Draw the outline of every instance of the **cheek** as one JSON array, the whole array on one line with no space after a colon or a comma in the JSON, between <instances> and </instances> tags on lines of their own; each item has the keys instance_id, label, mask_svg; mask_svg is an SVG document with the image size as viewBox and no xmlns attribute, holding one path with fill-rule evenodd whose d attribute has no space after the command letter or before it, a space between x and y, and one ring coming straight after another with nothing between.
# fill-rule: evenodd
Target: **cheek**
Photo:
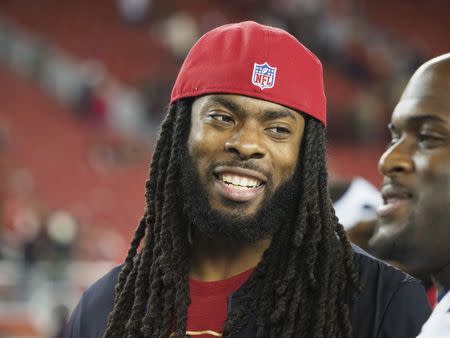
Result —
<instances>
[{"instance_id":1,"label":"cheek","mask_svg":"<svg viewBox=\"0 0 450 338\"><path fill-rule=\"evenodd\" d=\"M293 175L297 166L298 161L298 157L300 153L300 150L298 145L291 147L281 148L275 149L274 156L275 171L274 174L274 184L278 184L284 182Z\"/></svg>"},{"instance_id":2,"label":"cheek","mask_svg":"<svg viewBox=\"0 0 450 338\"><path fill-rule=\"evenodd\" d=\"M223 148L224 141L221 139L219 135L212 136L211 133L207 133L204 129L202 129L195 132L191 132L188 141L188 153L192 161L195 170L197 170L200 180L205 184L208 179L205 174L209 170L211 165L217 158L217 154L219 154Z\"/></svg>"},{"instance_id":3,"label":"cheek","mask_svg":"<svg viewBox=\"0 0 450 338\"><path fill-rule=\"evenodd\" d=\"M212 144L210 138L206 132L204 128L197 126L196 128L192 128L188 140L188 147L189 153L192 158L198 158L202 157L209 152L211 152Z\"/></svg>"},{"instance_id":4,"label":"cheek","mask_svg":"<svg viewBox=\"0 0 450 338\"><path fill-rule=\"evenodd\" d=\"M423 179L427 180L442 179L450 179L450 149L448 152L447 150L434 153L427 156L426 154L420 156L416 156L415 161L415 168L418 176Z\"/></svg>"},{"instance_id":5,"label":"cheek","mask_svg":"<svg viewBox=\"0 0 450 338\"><path fill-rule=\"evenodd\" d=\"M432 175L434 175L434 169L435 165L433 165L434 161L432 160L434 159L427 156L417 156L415 160L415 169L419 176L424 176L424 177Z\"/></svg>"}]
</instances>

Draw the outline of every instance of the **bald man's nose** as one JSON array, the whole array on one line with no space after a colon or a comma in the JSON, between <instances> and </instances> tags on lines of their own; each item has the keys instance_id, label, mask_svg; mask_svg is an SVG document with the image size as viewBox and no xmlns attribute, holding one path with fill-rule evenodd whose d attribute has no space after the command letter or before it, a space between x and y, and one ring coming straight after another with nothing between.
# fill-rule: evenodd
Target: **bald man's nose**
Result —
<instances>
[{"instance_id":1,"label":"bald man's nose","mask_svg":"<svg viewBox=\"0 0 450 338\"><path fill-rule=\"evenodd\" d=\"M403 142L399 141L398 143L394 144L385 151L381 157L378 164L378 168L381 174L385 176L391 176L397 174L406 173L411 171L414 169L414 165L411 152L408 150L407 145Z\"/></svg>"}]
</instances>

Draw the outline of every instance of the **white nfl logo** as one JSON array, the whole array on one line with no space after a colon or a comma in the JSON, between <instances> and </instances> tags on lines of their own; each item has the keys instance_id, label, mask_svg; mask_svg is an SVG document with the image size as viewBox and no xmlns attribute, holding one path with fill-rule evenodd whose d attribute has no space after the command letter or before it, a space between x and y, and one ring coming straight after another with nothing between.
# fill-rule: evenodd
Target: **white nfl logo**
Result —
<instances>
[{"instance_id":1,"label":"white nfl logo","mask_svg":"<svg viewBox=\"0 0 450 338\"><path fill-rule=\"evenodd\" d=\"M256 63L254 65L252 77L252 83L262 89L270 88L274 87L276 75L277 67L271 67L266 61L264 64L260 64Z\"/></svg>"}]
</instances>

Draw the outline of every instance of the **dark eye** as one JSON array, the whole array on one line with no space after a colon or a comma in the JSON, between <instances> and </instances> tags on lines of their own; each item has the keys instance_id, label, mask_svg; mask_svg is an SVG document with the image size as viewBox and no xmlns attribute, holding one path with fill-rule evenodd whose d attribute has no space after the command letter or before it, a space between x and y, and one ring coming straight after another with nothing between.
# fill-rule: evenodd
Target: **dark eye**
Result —
<instances>
[{"instance_id":1,"label":"dark eye","mask_svg":"<svg viewBox=\"0 0 450 338\"><path fill-rule=\"evenodd\" d=\"M432 134L426 133L420 133L417 138L419 144L424 148L432 148L439 145L440 143L443 139L442 137Z\"/></svg>"},{"instance_id":2,"label":"dark eye","mask_svg":"<svg viewBox=\"0 0 450 338\"><path fill-rule=\"evenodd\" d=\"M290 133L290 130L284 127L272 127L274 128L269 128L272 129L274 132L279 133Z\"/></svg>"},{"instance_id":3,"label":"dark eye","mask_svg":"<svg viewBox=\"0 0 450 338\"><path fill-rule=\"evenodd\" d=\"M272 126L274 127L266 128L266 132L268 133L272 136L276 138L284 138L288 137L291 133L291 131L289 128L282 126Z\"/></svg>"},{"instance_id":4,"label":"dark eye","mask_svg":"<svg viewBox=\"0 0 450 338\"><path fill-rule=\"evenodd\" d=\"M233 118L228 115L224 114L220 114L216 113L215 114L211 114L209 115L213 120L226 124L233 124L234 122Z\"/></svg>"}]
</instances>

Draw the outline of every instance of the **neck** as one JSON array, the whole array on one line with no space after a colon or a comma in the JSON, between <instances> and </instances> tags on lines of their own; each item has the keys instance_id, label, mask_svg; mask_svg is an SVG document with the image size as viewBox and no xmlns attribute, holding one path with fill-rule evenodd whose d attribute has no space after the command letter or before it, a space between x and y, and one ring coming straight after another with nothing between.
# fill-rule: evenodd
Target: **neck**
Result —
<instances>
[{"instance_id":1,"label":"neck","mask_svg":"<svg viewBox=\"0 0 450 338\"><path fill-rule=\"evenodd\" d=\"M238 243L229 240L205 238L200 235L196 235L192 240L192 255L191 262L190 277L196 279L203 281L214 281L226 279L248 270L254 267L261 261L263 253L270 245L272 239L265 239L252 243Z\"/></svg>"}]
</instances>

